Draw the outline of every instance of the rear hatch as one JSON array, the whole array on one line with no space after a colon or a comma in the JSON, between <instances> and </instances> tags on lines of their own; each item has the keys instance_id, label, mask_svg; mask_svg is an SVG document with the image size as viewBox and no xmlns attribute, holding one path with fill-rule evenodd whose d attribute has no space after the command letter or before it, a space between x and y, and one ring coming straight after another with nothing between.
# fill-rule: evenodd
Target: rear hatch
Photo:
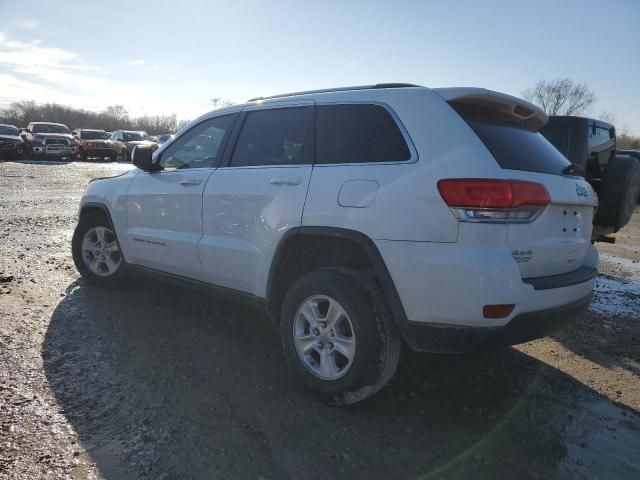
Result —
<instances>
[{"instance_id":1,"label":"rear hatch","mask_svg":"<svg viewBox=\"0 0 640 480\"><path fill-rule=\"evenodd\" d=\"M591 241L593 216L598 203L597 196L590 185L581 177L568 174L571 163L536 130L546 121L545 114L532 105L512 97L491 92L491 96L482 98L478 104L478 96L449 98L450 105L459 113L488 149L508 179L537 183L544 186L548 194L549 204L542 208L532 220L520 223L508 222L508 245L514 259L518 263L522 278L530 278L568 273L583 266Z\"/></svg>"}]
</instances>

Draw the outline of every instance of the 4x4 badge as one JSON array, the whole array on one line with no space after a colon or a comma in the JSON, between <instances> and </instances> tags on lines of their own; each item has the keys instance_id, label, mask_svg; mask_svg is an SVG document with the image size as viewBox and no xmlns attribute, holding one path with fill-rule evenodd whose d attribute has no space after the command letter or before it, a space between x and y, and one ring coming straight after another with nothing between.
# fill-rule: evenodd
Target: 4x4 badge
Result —
<instances>
[{"instance_id":1,"label":"4x4 badge","mask_svg":"<svg viewBox=\"0 0 640 480\"><path fill-rule=\"evenodd\" d=\"M578 184L576 184L576 193L578 197L582 197L589 198L588 189L582 185Z\"/></svg>"}]
</instances>

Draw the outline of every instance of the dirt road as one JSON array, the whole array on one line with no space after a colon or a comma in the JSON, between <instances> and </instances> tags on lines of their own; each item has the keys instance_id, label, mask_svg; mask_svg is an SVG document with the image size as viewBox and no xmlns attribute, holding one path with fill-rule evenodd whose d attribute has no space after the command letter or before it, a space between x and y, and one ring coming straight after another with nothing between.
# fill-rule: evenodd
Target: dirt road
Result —
<instances>
[{"instance_id":1,"label":"dirt road","mask_svg":"<svg viewBox=\"0 0 640 480\"><path fill-rule=\"evenodd\" d=\"M69 247L79 199L90 177L113 175L130 166L117 164L43 164L7 162L0 165L0 479L68 478L147 479L192 478L295 479L378 478L640 478L640 263L640 210L616 245L603 245L603 272L591 310L576 324L557 335L486 357L442 357L404 353L396 376L388 387L369 401L347 408L328 407L318 402L286 372L277 335L263 316L252 310L158 283L143 281L128 290L108 291L88 286L74 270Z\"/></svg>"}]
</instances>

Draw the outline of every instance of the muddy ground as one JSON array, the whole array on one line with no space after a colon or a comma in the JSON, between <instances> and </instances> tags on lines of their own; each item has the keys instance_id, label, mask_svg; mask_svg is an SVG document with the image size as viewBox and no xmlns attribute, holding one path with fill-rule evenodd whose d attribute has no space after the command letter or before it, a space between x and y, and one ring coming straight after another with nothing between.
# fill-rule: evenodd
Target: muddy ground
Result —
<instances>
[{"instance_id":1,"label":"muddy ground","mask_svg":"<svg viewBox=\"0 0 640 480\"><path fill-rule=\"evenodd\" d=\"M250 309L146 280L127 290L109 291L89 286L76 274L69 252L79 199L89 179L117 173L130 166L117 164L0 162L0 479L68 478L145 479L193 478L294 479L385 478L640 478L640 210L615 245L601 245L603 264L596 297L588 314L559 334L485 357L442 357L404 352L398 372L388 387L369 401L344 409L322 405L292 378L285 368L277 334L264 317Z\"/></svg>"}]
</instances>

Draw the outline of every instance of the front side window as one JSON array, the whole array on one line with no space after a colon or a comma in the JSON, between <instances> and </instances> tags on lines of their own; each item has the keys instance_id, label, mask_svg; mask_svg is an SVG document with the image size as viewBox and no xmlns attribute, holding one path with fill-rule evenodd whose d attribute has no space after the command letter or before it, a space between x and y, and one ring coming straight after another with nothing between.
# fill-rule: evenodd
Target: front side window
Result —
<instances>
[{"instance_id":1,"label":"front side window","mask_svg":"<svg viewBox=\"0 0 640 480\"><path fill-rule=\"evenodd\" d=\"M237 114L232 114L208 119L192 128L170 145L161 155L159 164L166 170L171 170L189 168L209 168L217 166L223 152L221 148L232 126Z\"/></svg>"},{"instance_id":2,"label":"front side window","mask_svg":"<svg viewBox=\"0 0 640 480\"><path fill-rule=\"evenodd\" d=\"M292 107L276 109L252 111L248 113L234 150L231 162L231 167L293 165L311 163L310 141L312 137L310 130L313 109L309 107Z\"/></svg>"},{"instance_id":3,"label":"front side window","mask_svg":"<svg viewBox=\"0 0 640 480\"><path fill-rule=\"evenodd\" d=\"M321 164L387 162L408 161L411 157L411 153L406 141L392 115L383 106L368 104L346 104L342 105L325 105L317 107L316 148L316 163Z\"/></svg>"}]
</instances>

